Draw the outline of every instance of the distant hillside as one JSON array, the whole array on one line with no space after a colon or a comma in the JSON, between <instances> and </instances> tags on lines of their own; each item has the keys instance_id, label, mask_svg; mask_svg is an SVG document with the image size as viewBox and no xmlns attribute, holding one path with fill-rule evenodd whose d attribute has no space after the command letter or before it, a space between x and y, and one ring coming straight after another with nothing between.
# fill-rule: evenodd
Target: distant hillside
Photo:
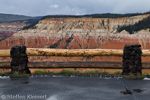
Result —
<instances>
[{"instance_id":1,"label":"distant hillside","mask_svg":"<svg viewBox=\"0 0 150 100\"><path fill-rule=\"evenodd\" d=\"M23 20L27 19L31 19L32 17L21 15L8 14L4 14L0 13L0 22L10 21Z\"/></svg>"},{"instance_id":2,"label":"distant hillside","mask_svg":"<svg viewBox=\"0 0 150 100\"><path fill-rule=\"evenodd\" d=\"M14 33L19 31L23 29L23 27L25 27L29 25L31 25L38 22L41 18L42 17L33 17L21 15L8 14L4 14L0 13L0 41L4 40L9 37L11 37Z\"/></svg>"},{"instance_id":3,"label":"distant hillside","mask_svg":"<svg viewBox=\"0 0 150 100\"><path fill-rule=\"evenodd\" d=\"M82 15L51 15L45 16L41 19L54 18L70 18L68 17L75 18L80 18L84 17L89 18L116 18L129 17L140 15L150 14L150 12L145 12L147 13L135 13L121 14L108 13L100 14L96 14Z\"/></svg>"},{"instance_id":4,"label":"distant hillside","mask_svg":"<svg viewBox=\"0 0 150 100\"><path fill-rule=\"evenodd\" d=\"M20 23L31 24L37 21L43 17L33 17L21 15L8 14L4 14L0 13L0 23Z\"/></svg>"}]
</instances>

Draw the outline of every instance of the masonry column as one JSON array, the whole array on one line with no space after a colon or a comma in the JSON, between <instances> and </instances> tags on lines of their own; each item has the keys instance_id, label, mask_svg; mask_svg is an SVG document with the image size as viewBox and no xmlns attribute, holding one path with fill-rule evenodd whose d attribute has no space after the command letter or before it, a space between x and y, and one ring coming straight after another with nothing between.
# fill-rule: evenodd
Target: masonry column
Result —
<instances>
[{"instance_id":1,"label":"masonry column","mask_svg":"<svg viewBox=\"0 0 150 100\"><path fill-rule=\"evenodd\" d=\"M142 70L141 58L142 52L140 47L142 46L140 45L125 45L124 49L123 58L123 62L122 60L123 64L123 70L122 74L129 75L129 74L133 74L137 75L138 73L142 74L141 68Z\"/></svg>"},{"instance_id":2,"label":"masonry column","mask_svg":"<svg viewBox=\"0 0 150 100\"><path fill-rule=\"evenodd\" d=\"M19 46L16 46L12 47L10 52L12 60L11 63L11 73L14 74L12 73L17 72L21 74L30 74L31 73L29 69L27 68L28 58L26 52L26 46L21 46L23 45Z\"/></svg>"}]
</instances>

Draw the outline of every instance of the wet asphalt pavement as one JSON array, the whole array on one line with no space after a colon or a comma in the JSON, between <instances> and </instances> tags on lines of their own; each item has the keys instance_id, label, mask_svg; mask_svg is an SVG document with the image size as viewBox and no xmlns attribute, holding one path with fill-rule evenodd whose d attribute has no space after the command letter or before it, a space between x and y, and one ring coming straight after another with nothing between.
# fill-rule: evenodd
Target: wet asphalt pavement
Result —
<instances>
[{"instance_id":1,"label":"wet asphalt pavement","mask_svg":"<svg viewBox=\"0 0 150 100\"><path fill-rule=\"evenodd\" d=\"M120 78L109 78L89 77L35 77L16 79L11 79L6 77L4 78L0 78L0 100L150 100L150 81L149 79L141 80L132 80ZM122 94L122 92L126 93L126 89L133 93L131 94Z\"/></svg>"}]
</instances>

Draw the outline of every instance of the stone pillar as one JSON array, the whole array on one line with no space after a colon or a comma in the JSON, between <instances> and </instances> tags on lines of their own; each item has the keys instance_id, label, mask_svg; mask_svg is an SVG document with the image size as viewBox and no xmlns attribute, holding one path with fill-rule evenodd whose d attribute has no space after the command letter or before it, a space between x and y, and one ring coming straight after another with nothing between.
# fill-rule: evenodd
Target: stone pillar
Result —
<instances>
[{"instance_id":1,"label":"stone pillar","mask_svg":"<svg viewBox=\"0 0 150 100\"><path fill-rule=\"evenodd\" d=\"M138 73L142 74L141 68L142 69L141 57L142 53L141 48L140 50L141 45L125 45L124 49L123 58L123 62L122 60L123 64L123 70L122 74L128 75L131 74L137 75Z\"/></svg>"},{"instance_id":2,"label":"stone pillar","mask_svg":"<svg viewBox=\"0 0 150 100\"><path fill-rule=\"evenodd\" d=\"M10 52L12 60L11 63L11 70L12 74L15 72L17 72L21 74L30 74L31 73L29 69L27 68L28 58L26 52L26 46L15 46L13 47L12 47Z\"/></svg>"}]
</instances>

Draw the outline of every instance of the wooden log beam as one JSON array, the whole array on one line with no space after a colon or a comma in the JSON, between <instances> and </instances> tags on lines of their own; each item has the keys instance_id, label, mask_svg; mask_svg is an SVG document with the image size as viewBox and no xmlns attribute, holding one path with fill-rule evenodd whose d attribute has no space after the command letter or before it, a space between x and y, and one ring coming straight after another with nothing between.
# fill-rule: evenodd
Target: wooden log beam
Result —
<instances>
[{"instance_id":1,"label":"wooden log beam","mask_svg":"<svg viewBox=\"0 0 150 100\"><path fill-rule=\"evenodd\" d=\"M41 48L27 48L26 52L28 56L63 56L68 57L79 56L88 57L92 56L90 57L95 56L123 56L123 50L121 49L57 49ZM1 49L0 52L0 57L10 57L10 49ZM142 52L142 56L150 56L150 49L144 50L143 48Z\"/></svg>"},{"instance_id":2,"label":"wooden log beam","mask_svg":"<svg viewBox=\"0 0 150 100\"><path fill-rule=\"evenodd\" d=\"M64 61L66 62L62 61L54 61L52 62L32 62L28 63L28 67L31 68L97 68L112 69L122 69L122 64L119 62L109 62L105 61L107 62L92 61Z\"/></svg>"},{"instance_id":3,"label":"wooden log beam","mask_svg":"<svg viewBox=\"0 0 150 100\"><path fill-rule=\"evenodd\" d=\"M123 54L123 50L119 49L55 49L39 48L28 48L26 51L27 55L30 56L62 56L66 57L81 56L85 57L96 56L122 56Z\"/></svg>"},{"instance_id":4,"label":"wooden log beam","mask_svg":"<svg viewBox=\"0 0 150 100\"><path fill-rule=\"evenodd\" d=\"M121 49L57 49L41 48L27 48L26 52L28 56L63 56L67 57L80 56L88 57L93 56L123 56L123 50ZM150 49L143 49L142 52L142 56L150 56Z\"/></svg>"},{"instance_id":5,"label":"wooden log beam","mask_svg":"<svg viewBox=\"0 0 150 100\"><path fill-rule=\"evenodd\" d=\"M142 49L142 56L150 56L150 49Z\"/></svg>"},{"instance_id":6,"label":"wooden log beam","mask_svg":"<svg viewBox=\"0 0 150 100\"><path fill-rule=\"evenodd\" d=\"M11 68L11 62L0 62L0 68Z\"/></svg>"},{"instance_id":7,"label":"wooden log beam","mask_svg":"<svg viewBox=\"0 0 150 100\"><path fill-rule=\"evenodd\" d=\"M46 62L28 62L28 68L39 68L43 69L44 68L50 69L51 68L93 68L108 69L122 69L122 62L116 62L100 61L50 61ZM11 68L11 62L0 62L0 69L3 68ZM142 69L150 69L150 62L143 62L142 65Z\"/></svg>"},{"instance_id":8,"label":"wooden log beam","mask_svg":"<svg viewBox=\"0 0 150 100\"><path fill-rule=\"evenodd\" d=\"M0 49L0 57L10 57L10 49Z\"/></svg>"}]
</instances>

